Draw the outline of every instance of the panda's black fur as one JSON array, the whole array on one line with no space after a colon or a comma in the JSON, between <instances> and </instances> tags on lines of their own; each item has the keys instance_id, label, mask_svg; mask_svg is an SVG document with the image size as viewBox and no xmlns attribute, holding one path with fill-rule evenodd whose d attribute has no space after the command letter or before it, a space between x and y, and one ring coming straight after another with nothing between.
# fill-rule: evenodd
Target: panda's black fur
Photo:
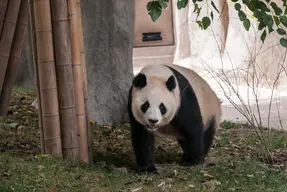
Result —
<instances>
[{"instance_id":1,"label":"panda's black fur","mask_svg":"<svg viewBox=\"0 0 287 192\"><path fill-rule=\"evenodd\" d=\"M165 66L171 70L178 83L176 85L175 79L169 79L166 83L166 88L172 90L175 86L179 85L180 97L181 99L179 109L170 123L177 128L183 139L176 138L183 151L182 160L181 159L182 165L189 166L202 164L212 144L215 132L216 132L216 119L214 115L210 117L205 130L204 130L200 107L194 91L187 78L178 71L169 66ZM132 87L130 89L128 99L128 112L130 120L131 132L131 140L136 159L137 169L138 172L147 171L156 171L154 149L155 138L144 126L136 120L133 114L131 104L132 106L132 90L134 86L142 88L146 86L147 83L146 76L140 73L134 78Z\"/></svg>"}]
</instances>

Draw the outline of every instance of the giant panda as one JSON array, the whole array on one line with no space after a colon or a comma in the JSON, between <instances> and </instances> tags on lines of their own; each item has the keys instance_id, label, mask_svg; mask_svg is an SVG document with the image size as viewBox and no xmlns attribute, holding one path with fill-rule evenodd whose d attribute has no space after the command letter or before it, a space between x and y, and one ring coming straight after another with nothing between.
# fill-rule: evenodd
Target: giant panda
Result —
<instances>
[{"instance_id":1,"label":"giant panda","mask_svg":"<svg viewBox=\"0 0 287 192\"><path fill-rule=\"evenodd\" d=\"M221 115L221 102L214 92L205 80L192 70L184 67L173 64L161 65L149 65L144 67L133 79L128 98L128 112L130 123L131 141L136 160L136 170L139 172L152 172L157 171L155 164L154 147L155 135L166 136L170 136L176 139L181 147L183 152L181 160L181 165L186 166L192 166L202 164L212 144L216 130L219 126Z\"/></svg>"}]
</instances>

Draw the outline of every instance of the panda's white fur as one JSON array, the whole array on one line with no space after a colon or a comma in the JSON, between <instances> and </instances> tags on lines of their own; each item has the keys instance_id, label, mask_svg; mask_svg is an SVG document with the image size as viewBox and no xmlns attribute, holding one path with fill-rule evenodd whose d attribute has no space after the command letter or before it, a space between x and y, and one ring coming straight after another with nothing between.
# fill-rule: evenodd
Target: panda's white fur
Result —
<instances>
[{"instance_id":1,"label":"panda's white fur","mask_svg":"<svg viewBox=\"0 0 287 192\"><path fill-rule=\"evenodd\" d=\"M173 73L167 66L171 67L175 69L187 78L195 93L196 94L204 124L205 126L212 115L216 115L217 128L221 118L221 103L217 96L204 79L192 70L190 69L173 64L166 65L150 65L143 67L140 73L145 74L147 78L147 85L143 88L133 88L132 93L132 110L133 114L137 121L146 126L151 131L158 133L158 135L163 135L179 137L176 130L173 126L168 125L173 118L177 111L180 105L180 93L179 86L177 85L174 91L170 92L166 87L165 82ZM148 99L150 106L147 112L143 113L140 109L141 105ZM163 102L167 108L167 114L162 116L159 110L158 105ZM148 119L158 119L159 121L155 126L149 125ZM176 79L176 84L178 84Z\"/></svg>"}]
</instances>

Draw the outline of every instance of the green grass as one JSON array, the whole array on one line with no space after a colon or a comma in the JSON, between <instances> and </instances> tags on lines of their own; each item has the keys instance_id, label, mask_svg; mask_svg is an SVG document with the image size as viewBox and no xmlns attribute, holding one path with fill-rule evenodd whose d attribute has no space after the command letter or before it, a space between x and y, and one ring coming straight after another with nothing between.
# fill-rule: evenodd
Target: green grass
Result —
<instances>
[{"instance_id":1,"label":"green grass","mask_svg":"<svg viewBox=\"0 0 287 192\"><path fill-rule=\"evenodd\" d=\"M270 135L265 131L266 138L270 136L269 148L274 154L274 164L267 164L264 160L258 139L252 129L246 125L242 125L224 121L222 125L223 129L218 131L214 145L209 154L204 165L195 167L184 167L177 165L181 155L181 150L175 141L168 139L157 139L156 158L159 169L159 174L138 174L133 171L134 158L129 137L129 124L109 126L101 126L93 125L94 157L95 164L91 165L70 162L65 159L43 155L39 155L40 150L38 124L36 111L28 105L34 100L34 96L21 92L15 92L11 104L9 117L0 121L0 192L17 191L21 192L42 191L76 191L141 191L186 191L223 192L228 191L265 192L287 192L287 181L284 164L287 159L286 144L283 132L273 130Z\"/></svg>"},{"instance_id":2,"label":"green grass","mask_svg":"<svg viewBox=\"0 0 287 192\"><path fill-rule=\"evenodd\" d=\"M247 191L282 191L287 190L286 178L282 170L273 168L269 168L264 164L254 161L245 161L237 159L233 159L223 160L215 166L208 168L208 172L209 176L205 176L199 167L195 168L183 168L173 164L161 166L164 170L158 175L151 174L145 175L138 175L129 170L118 170L110 166L97 165L89 166L87 165L73 164L67 161L63 161L59 158L45 157L38 158L34 157L25 158L5 153L0 155L1 162L0 164L1 180L0 191L41 191L51 189L63 191L129 191L136 188L142 187L142 191L157 191L165 186L168 189L176 191L177 190L188 191L193 189L195 191L230 191L234 190ZM163 182L165 184L161 187L157 186Z\"/></svg>"},{"instance_id":3,"label":"green grass","mask_svg":"<svg viewBox=\"0 0 287 192\"><path fill-rule=\"evenodd\" d=\"M29 156L21 157L16 154L6 153L0 154L0 191L19 191L23 192L38 191L101 191L128 191L138 188L143 188L139 191L159 191L159 189L164 187L170 191L232 191L236 190L243 191L287 191L286 177L283 170L276 168L271 168L263 163L252 160L243 160L239 158L222 157L218 157L218 162L213 166L207 166L206 168L208 175L204 175L203 168L199 167L187 168L181 167L176 164L162 164L160 174L147 174L139 175L125 168L118 169L110 165L100 164L91 165L75 164L59 158L46 156L42 157ZM160 183L164 183L159 187Z\"/></svg>"},{"instance_id":4,"label":"green grass","mask_svg":"<svg viewBox=\"0 0 287 192\"><path fill-rule=\"evenodd\" d=\"M25 88L17 86L13 88L13 92L16 93L24 95L28 95L26 94L31 95L36 95L36 89L32 88Z\"/></svg>"}]
</instances>

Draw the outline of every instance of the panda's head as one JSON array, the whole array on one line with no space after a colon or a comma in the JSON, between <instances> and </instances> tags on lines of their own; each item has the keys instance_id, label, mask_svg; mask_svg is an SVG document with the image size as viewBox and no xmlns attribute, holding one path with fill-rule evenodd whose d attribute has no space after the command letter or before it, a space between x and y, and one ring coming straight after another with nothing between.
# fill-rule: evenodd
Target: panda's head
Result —
<instances>
[{"instance_id":1,"label":"panda's head","mask_svg":"<svg viewBox=\"0 0 287 192\"><path fill-rule=\"evenodd\" d=\"M169 68L161 66L148 66L143 68L139 74L135 77L133 81L132 100L132 111L135 118L138 122L146 126L149 130L154 131L159 127L166 125L172 120L178 109L180 101L179 92L177 81L175 77Z\"/></svg>"}]
</instances>

